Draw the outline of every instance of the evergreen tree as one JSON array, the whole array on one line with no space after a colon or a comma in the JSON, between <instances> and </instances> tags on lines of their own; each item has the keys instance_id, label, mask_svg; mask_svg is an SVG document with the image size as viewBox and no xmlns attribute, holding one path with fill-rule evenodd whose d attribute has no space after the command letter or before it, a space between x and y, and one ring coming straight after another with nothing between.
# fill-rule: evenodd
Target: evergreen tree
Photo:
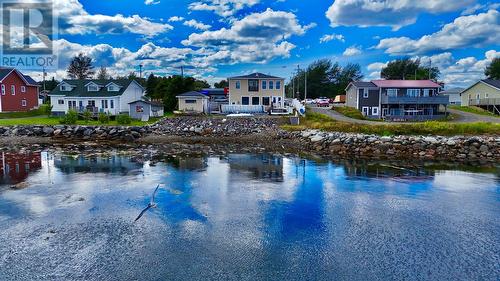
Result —
<instances>
[{"instance_id":1,"label":"evergreen tree","mask_svg":"<svg viewBox=\"0 0 500 281\"><path fill-rule=\"evenodd\" d=\"M69 77L75 79L84 79L91 78L94 74L92 62L92 60L90 57L86 56L82 53L80 53L72 59L68 68L67 71Z\"/></svg>"},{"instance_id":2,"label":"evergreen tree","mask_svg":"<svg viewBox=\"0 0 500 281\"><path fill-rule=\"evenodd\" d=\"M97 74L97 79L102 80L106 80L110 79L110 75L109 75L106 67L102 66L101 66Z\"/></svg>"},{"instance_id":3,"label":"evergreen tree","mask_svg":"<svg viewBox=\"0 0 500 281\"><path fill-rule=\"evenodd\" d=\"M500 57L496 57L498 58L494 58L490 65L485 69L485 75L490 79L495 79L500 80Z\"/></svg>"}]
</instances>

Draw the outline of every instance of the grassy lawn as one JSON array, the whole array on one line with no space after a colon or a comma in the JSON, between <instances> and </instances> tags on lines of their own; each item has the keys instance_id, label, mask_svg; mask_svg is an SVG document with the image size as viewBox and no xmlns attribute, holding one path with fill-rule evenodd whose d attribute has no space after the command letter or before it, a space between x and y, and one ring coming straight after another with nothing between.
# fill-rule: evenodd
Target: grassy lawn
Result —
<instances>
[{"instance_id":1,"label":"grassy lawn","mask_svg":"<svg viewBox=\"0 0 500 281\"><path fill-rule=\"evenodd\" d=\"M473 113L475 114L499 118L499 116L489 111L483 109L479 107L473 106L466 106L450 105L449 108L465 112Z\"/></svg>"},{"instance_id":2,"label":"grassy lawn","mask_svg":"<svg viewBox=\"0 0 500 281\"><path fill-rule=\"evenodd\" d=\"M35 117L16 118L4 119L0 119L0 126L30 125L58 125L61 123L59 122L60 118L59 117L33 116ZM112 120L106 124L102 124L98 121L94 120L86 122L83 120L78 120L77 125L102 126L121 126L116 121ZM152 118L147 122L143 122L139 120L132 120L132 123L126 126L142 126L152 124L161 118Z\"/></svg>"},{"instance_id":3,"label":"grassy lawn","mask_svg":"<svg viewBox=\"0 0 500 281\"><path fill-rule=\"evenodd\" d=\"M360 120L364 120L366 119L360 111L354 108L345 106L343 107L333 107L333 110L347 117Z\"/></svg>"},{"instance_id":4,"label":"grassy lawn","mask_svg":"<svg viewBox=\"0 0 500 281\"><path fill-rule=\"evenodd\" d=\"M326 131L346 132L383 135L471 135L494 134L500 135L500 124L495 124L482 122L474 123L460 123L454 124L436 121L431 121L419 123L399 124L387 124L373 125L355 124L336 121L325 115L312 112L308 112L306 117L301 120L301 126L296 126L286 125L282 128L289 130L318 129Z\"/></svg>"}]
</instances>

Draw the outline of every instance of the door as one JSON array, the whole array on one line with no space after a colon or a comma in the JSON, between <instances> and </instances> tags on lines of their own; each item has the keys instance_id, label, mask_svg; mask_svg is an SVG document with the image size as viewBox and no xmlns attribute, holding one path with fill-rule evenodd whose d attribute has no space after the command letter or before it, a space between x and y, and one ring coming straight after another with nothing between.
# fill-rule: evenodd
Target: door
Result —
<instances>
[{"instance_id":1,"label":"door","mask_svg":"<svg viewBox=\"0 0 500 281\"><path fill-rule=\"evenodd\" d=\"M368 116L369 114L369 107L362 107L362 112L364 116Z\"/></svg>"},{"instance_id":2,"label":"door","mask_svg":"<svg viewBox=\"0 0 500 281\"><path fill-rule=\"evenodd\" d=\"M383 108L382 111L382 117L387 116L388 110L387 108Z\"/></svg>"},{"instance_id":3,"label":"door","mask_svg":"<svg viewBox=\"0 0 500 281\"><path fill-rule=\"evenodd\" d=\"M280 108L282 107L281 103L282 105L282 97L277 96L273 96L272 99L272 104L274 108Z\"/></svg>"}]
</instances>

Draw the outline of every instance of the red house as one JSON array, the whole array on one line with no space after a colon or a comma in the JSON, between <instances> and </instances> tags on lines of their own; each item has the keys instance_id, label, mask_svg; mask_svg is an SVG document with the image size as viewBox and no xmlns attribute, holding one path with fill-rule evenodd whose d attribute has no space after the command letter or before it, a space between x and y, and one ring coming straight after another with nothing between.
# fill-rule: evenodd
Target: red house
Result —
<instances>
[{"instance_id":1,"label":"red house","mask_svg":"<svg viewBox=\"0 0 500 281\"><path fill-rule=\"evenodd\" d=\"M19 71L13 68L0 68L0 112L11 112L28 111L38 107L39 103L38 101L39 95L39 86L30 76L24 75Z\"/></svg>"}]
</instances>

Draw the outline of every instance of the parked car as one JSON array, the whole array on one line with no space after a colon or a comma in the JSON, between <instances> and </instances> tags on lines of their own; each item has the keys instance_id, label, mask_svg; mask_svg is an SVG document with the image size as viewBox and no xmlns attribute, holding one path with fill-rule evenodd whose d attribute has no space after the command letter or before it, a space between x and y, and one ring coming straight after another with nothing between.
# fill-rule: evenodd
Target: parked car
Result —
<instances>
[{"instance_id":1,"label":"parked car","mask_svg":"<svg viewBox=\"0 0 500 281\"><path fill-rule=\"evenodd\" d=\"M319 97L321 98L316 99L316 105L319 107L328 107L330 104L330 102L328 98L324 97Z\"/></svg>"},{"instance_id":2,"label":"parked car","mask_svg":"<svg viewBox=\"0 0 500 281\"><path fill-rule=\"evenodd\" d=\"M315 103L314 102L314 100L312 99L306 99L301 103L308 105Z\"/></svg>"}]
</instances>

